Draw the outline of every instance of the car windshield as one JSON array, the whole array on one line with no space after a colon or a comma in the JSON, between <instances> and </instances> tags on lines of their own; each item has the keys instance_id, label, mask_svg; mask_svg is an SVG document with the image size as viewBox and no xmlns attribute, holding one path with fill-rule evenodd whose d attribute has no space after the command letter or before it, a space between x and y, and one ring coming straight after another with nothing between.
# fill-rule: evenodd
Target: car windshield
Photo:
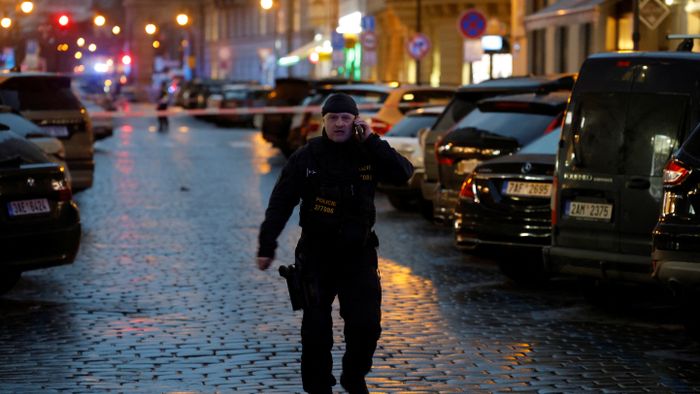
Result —
<instances>
[{"instance_id":1,"label":"car windshield","mask_svg":"<svg viewBox=\"0 0 700 394\"><path fill-rule=\"evenodd\" d=\"M386 135L392 137L417 137L418 131L423 128L430 127L435 121L437 115L427 116L423 115L417 116L407 116L396 123Z\"/></svg>"},{"instance_id":2,"label":"car windshield","mask_svg":"<svg viewBox=\"0 0 700 394\"><path fill-rule=\"evenodd\" d=\"M475 109L460 121L457 124L453 129L472 128L484 130L491 134L516 139L520 145L526 144L544 133L547 128L555 121L558 115L547 115L518 112L484 112L479 109Z\"/></svg>"},{"instance_id":3,"label":"car windshield","mask_svg":"<svg viewBox=\"0 0 700 394\"><path fill-rule=\"evenodd\" d=\"M462 119L474 109L476 105L473 99L462 95L456 95L446 108L433 128L436 131L446 131Z\"/></svg>"},{"instance_id":4,"label":"car windshield","mask_svg":"<svg viewBox=\"0 0 700 394\"><path fill-rule=\"evenodd\" d=\"M0 124L6 125L10 129L14 132L22 136L25 136L29 134L35 134L44 135L46 134L40 127L28 120L18 115L11 113L0 113Z\"/></svg>"},{"instance_id":5,"label":"car windshield","mask_svg":"<svg viewBox=\"0 0 700 394\"><path fill-rule=\"evenodd\" d=\"M28 77L26 78L11 78L0 85L0 98L1 104L7 105L18 111L65 110L80 110L81 104L71 89L69 78L43 77Z\"/></svg>"},{"instance_id":6,"label":"car windshield","mask_svg":"<svg viewBox=\"0 0 700 394\"><path fill-rule=\"evenodd\" d=\"M557 128L556 130L546 134L536 139L527 145L519 151L519 153L526 154L556 154L558 145L561 135L561 128Z\"/></svg>"},{"instance_id":7,"label":"car windshield","mask_svg":"<svg viewBox=\"0 0 700 394\"><path fill-rule=\"evenodd\" d=\"M45 163L50 161L40 149L32 143L20 137L16 134L8 130L6 125L0 124L0 153L0 167L16 167L22 164L26 164Z\"/></svg>"}]
</instances>

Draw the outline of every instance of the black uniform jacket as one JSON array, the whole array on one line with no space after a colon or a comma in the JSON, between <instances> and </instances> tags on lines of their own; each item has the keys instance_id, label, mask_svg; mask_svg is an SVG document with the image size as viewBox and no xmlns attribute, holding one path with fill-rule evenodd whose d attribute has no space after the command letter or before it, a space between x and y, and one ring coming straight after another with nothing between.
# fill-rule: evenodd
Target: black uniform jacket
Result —
<instances>
[{"instance_id":1,"label":"black uniform jacket","mask_svg":"<svg viewBox=\"0 0 700 394\"><path fill-rule=\"evenodd\" d=\"M301 201L300 223L305 233L326 234L333 237L338 228L350 229L365 228L370 231L375 219L374 196L377 182L400 185L406 183L412 174L413 168L410 162L398 153L376 134L372 134L363 142L352 139L344 143L332 142L325 134L321 137L312 139L292 155L282 171L272 192L259 235L258 257L274 257L278 237L292 213L295 206Z\"/></svg>"}]
</instances>

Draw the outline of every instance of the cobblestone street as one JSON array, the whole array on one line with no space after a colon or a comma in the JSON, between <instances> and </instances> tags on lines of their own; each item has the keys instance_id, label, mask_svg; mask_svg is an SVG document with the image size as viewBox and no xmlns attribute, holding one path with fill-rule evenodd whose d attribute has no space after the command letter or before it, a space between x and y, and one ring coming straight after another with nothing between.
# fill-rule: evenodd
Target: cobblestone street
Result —
<instances>
[{"instance_id":1,"label":"cobblestone street","mask_svg":"<svg viewBox=\"0 0 700 394\"><path fill-rule=\"evenodd\" d=\"M167 392L301 392L299 331L301 314L291 310L284 281L276 274L279 264L290 264L299 230L295 213L283 234L273 268L263 273L254 266L258 230L269 194L286 159L250 129L222 129L196 119L172 118L170 133L156 133L155 119L139 118L121 121L113 137L97 143L95 186L77 195L84 231L79 256L73 265L25 273L18 286L0 300L0 391L25 393L82 392L162 393ZM483 255L466 255L453 248L450 229L427 223L418 213L397 212L380 194L377 201L380 266L383 284L383 332L368 381L371 392L532 392L539 393L606 392L700 392L700 345L684 330L675 312L664 298L644 289L617 289L603 309L586 302L573 280L554 280L540 286L522 287L505 280L492 260ZM335 307L335 373L339 377L343 345L342 322Z\"/></svg>"}]
</instances>

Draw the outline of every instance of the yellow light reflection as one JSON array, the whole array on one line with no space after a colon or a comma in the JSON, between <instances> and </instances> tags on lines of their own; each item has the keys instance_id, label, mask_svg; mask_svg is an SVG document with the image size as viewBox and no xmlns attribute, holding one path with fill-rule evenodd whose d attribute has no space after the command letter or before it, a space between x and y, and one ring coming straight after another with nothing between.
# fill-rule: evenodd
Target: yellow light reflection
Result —
<instances>
[{"instance_id":1,"label":"yellow light reflection","mask_svg":"<svg viewBox=\"0 0 700 394\"><path fill-rule=\"evenodd\" d=\"M152 133L157 132L157 127L155 126L149 126L148 129L148 131Z\"/></svg>"},{"instance_id":2,"label":"yellow light reflection","mask_svg":"<svg viewBox=\"0 0 700 394\"><path fill-rule=\"evenodd\" d=\"M269 159L277 153L274 150L267 141L265 141L260 133L256 133L252 139L253 157L253 166L259 174L268 174L271 170Z\"/></svg>"},{"instance_id":3,"label":"yellow light reflection","mask_svg":"<svg viewBox=\"0 0 700 394\"><path fill-rule=\"evenodd\" d=\"M189 127L185 126L180 126L182 127L178 127L180 128L178 129L180 133L188 133L190 131Z\"/></svg>"}]
</instances>

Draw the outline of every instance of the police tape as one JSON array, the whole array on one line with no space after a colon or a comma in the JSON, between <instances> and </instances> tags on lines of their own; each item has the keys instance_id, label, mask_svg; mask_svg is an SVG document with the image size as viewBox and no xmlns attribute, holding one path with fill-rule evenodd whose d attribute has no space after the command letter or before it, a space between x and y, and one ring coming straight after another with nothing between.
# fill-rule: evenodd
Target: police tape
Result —
<instances>
[{"instance_id":1,"label":"police tape","mask_svg":"<svg viewBox=\"0 0 700 394\"><path fill-rule=\"evenodd\" d=\"M90 117L96 119L110 118L114 119L121 118L162 117L206 116L231 115L237 115L241 116L254 115L289 114L320 113L322 108L319 104L311 106L279 106L222 108L184 109L180 107L175 107L165 110L149 109L151 110L128 110L89 112ZM445 104L425 103L403 103L392 106L396 108L416 109L428 107L442 106ZM384 107L393 107L390 105L371 103L357 105L360 111L376 111Z\"/></svg>"}]
</instances>

